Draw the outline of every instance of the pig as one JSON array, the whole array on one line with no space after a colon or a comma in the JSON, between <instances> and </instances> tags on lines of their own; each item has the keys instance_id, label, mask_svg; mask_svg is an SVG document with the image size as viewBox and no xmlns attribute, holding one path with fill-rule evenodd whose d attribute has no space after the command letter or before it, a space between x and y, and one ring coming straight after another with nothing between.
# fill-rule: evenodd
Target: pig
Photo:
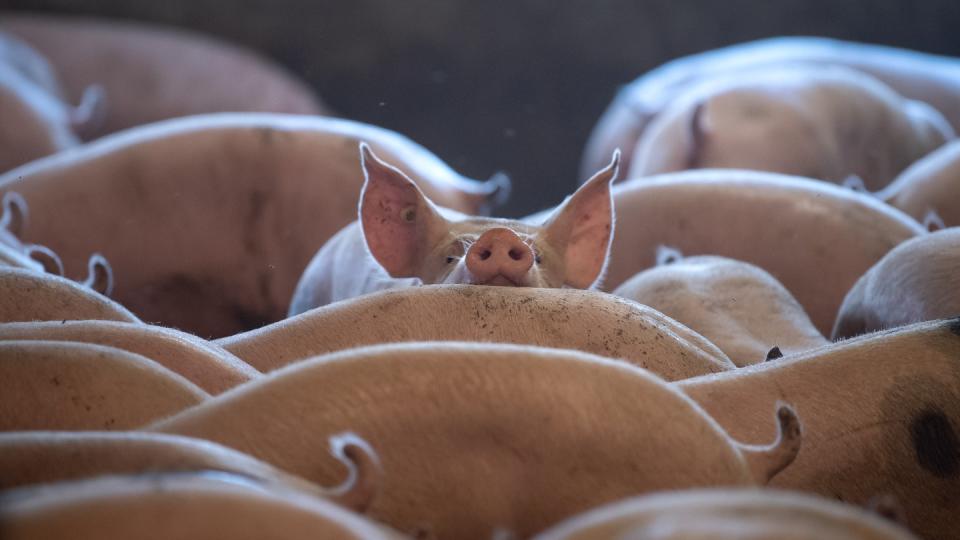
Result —
<instances>
[{"instance_id":1,"label":"pig","mask_svg":"<svg viewBox=\"0 0 960 540\"><path fill-rule=\"evenodd\" d=\"M514 220L472 217L443 212L400 170L379 159L365 143L360 144L360 155L365 181L359 205L359 219L344 228L326 243L309 264L294 293L287 316L292 316L320 306L380 290L424 284L464 284L533 287L567 287L585 289L596 287L602 278L614 225L610 186L618 171L619 154L615 152L609 165L597 173L555 210L540 227Z\"/></svg>"},{"instance_id":2,"label":"pig","mask_svg":"<svg viewBox=\"0 0 960 540\"><path fill-rule=\"evenodd\" d=\"M468 285L426 285L418 288L385 291L325 306L256 330L218 340L217 344L266 373L304 358L359 346L393 342L453 340L510 343L573 349L617 359L645 368L669 381L734 368L734 364L713 344L695 332L652 309L601 292L570 289L479 287Z\"/></svg>"},{"instance_id":3,"label":"pig","mask_svg":"<svg viewBox=\"0 0 960 540\"><path fill-rule=\"evenodd\" d=\"M32 270L0 266L0 323L39 321L92 320L108 320L135 323L141 322L134 314L113 300L71 280L49 274L42 274Z\"/></svg>"},{"instance_id":4,"label":"pig","mask_svg":"<svg viewBox=\"0 0 960 540\"><path fill-rule=\"evenodd\" d=\"M220 347L190 334L172 329L138 323L107 321L58 321L26 322L0 324L0 341L17 340L67 341L105 345L141 355L182 376L213 396L262 375L260 372Z\"/></svg>"},{"instance_id":5,"label":"pig","mask_svg":"<svg viewBox=\"0 0 960 540\"><path fill-rule=\"evenodd\" d=\"M909 238L926 233L925 229L910 217L870 196L826 183L771 173L730 170L673 173L615 186L613 194L618 226L611 248L604 287L609 292L640 271L655 266L657 246L673 246L689 256L705 254L722 256L754 264L773 275L797 300L821 333L828 336L844 296L856 280L893 247Z\"/></svg>"},{"instance_id":6,"label":"pig","mask_svg":"<svg viewBox=\"0 0 960 540\"><path fill-rule=\"evenodd\" d=\"M926 220L933 213L941 219L940 226L960 227L960 140L946 145L913 164L899 175L894 181L876 194L880 199L912 216L919 221Z\"/></svg>"},{"instance_id":7,"label":"pig","mask_svg":"<svg viewBox=\"0 0 960 540\"><path fill-rule=\"evenodd\" d=\"M24 245L18 238L25 226L28 211L26 203L18 193L9 190L0 199L0 266L8 266L33 270L37 272L49 272L59 275L63 274L62 263L54 252L42 246Z\"/></svg>"},{"instance_id":8,"label":"pig","mask_svg":"<svg viewBox=\"0 0 960 540\"><path fill-rule=\"evenodd\" d=\"M22 235L23 242L46 244L60 255L68 273L84 263L90 252L101 252L110 262L117 278L112 296L143 319L206 337L224 337L284 318L294 288L307 263L328 238L356 218L355 210L363 180L355 148L362 139L403 169L437 203L467 213L482 212L505 194L510 182L502 177L483 183L461 177L427 150L395 132L352 121L296 116L247 113L198 116L137 128L89 143L75 151L39 160L0 176L0 192L20 192L34 214L58 218L29 221Z\"/></svg>"},{"instance_id":9,"label":"pig","mask_svg":"<svg viewBox=\"0 0 960 540\"><path fill-rule=\"evenodd\" d=\"M752 264L716 256L697 256L685 258L640 272L615 289L612 293L651 307L687 326L719 347L739 367L765 361L776 346L777 354L798 352L823 346L830 343L815 327L797 301L783 285L767 272Z\"/></svg>"},{"instance_id":10,"label":"pig","mask_svg":"<svg viewBox=\"0 0 960 540\"><path fill-rule=\"evenodd\" d=\"M18 74L31 83L59 98L65 98L60 82L51 65L38 51L22 40L9 33L0 31L0 64L12 69Z\"/></svg>"},{"instance_id":11,"label":"pig","mask_svg":"<svg viewBox=\"0 0 960 540\"><path fill-rule=\"evenodd\" d=\"M53 73L42 57L24 43L0 31L0 117L3 121L0 125L0 173L47 155L75 147L81 143L79 136L95 128L97 122L101 121L105 110L104 97L97 87L88 88L78 106L73 106L65 99Z\"/></svg>"},{"instance_id":12,"label":"pig","mask_svg":"<svg viewBox=\"0 0 960 540\"><path fill-rule=\"evenodd\" d=\"M263 482L268 485L286 486L323 496L355 511L362 512L373 500L380 480L379 457L366 442L349 432L334 435L329 438L329 452L348 470L348 476L341 485L331 488L322 488L227 447L198 439L173 435L132 432L89 431L77 432L26 431L0 433L0 490L30 485L76 480L106 475L196 471L216 471L237 473Z\"/></svg>"},{"instance_id":13,"label":"pig","mask_svg":"<svg viewBox=\"0 0 960 540\"><path fill-rule=\"evenodd\" d=\"M633 178L674 171L698 168L725 168L761 170L802 176L839 183L851 176L859 178L868 190L875 191L887 185L909 165L955 137L953 129L940 114L926 104L906 100L872 77L848 68L816 65L794 65L734 72L728 76L709 79L684 91L652 121L637 143L628 177Z\"/></svg>"},{"instance_id":14,"label":"pig","mask_svg":"<svg viewBox=\"0 0 960 540\"><path fill-rule=\"evenodd\" d=\"M744 69L775 68L792 63L807 63L822 66L837 65L855 69L876 78L906 98L930 104L948 120L955 131L960 131L960 59L877 45L850 42L818 37L777 37L739 44L673 60L633 81L621 90L591 133L582 162L582 170L587 173L601 166L614 148L624 149L623 168L630 171L635 146L648 125L686 88L708 79L733 74Z\"/></svg>"},{"instance_id":15,"label":"pig","mask_svg":"<svg viewBox=\"0 0 960 540\"><path fill-rule=\"evenodd\" d=\"M615 538L688 540L693 538L774 540L789 539L907 540L916 538L904 527L868 510L824 498L782 490L760 489L715 488L665 492L632 498L603 506L569 519L536 536L531 540L602 540Z\"/></svg>"},{"instance_id":16,"label":"pig","mask_svg":"<svg viewBox=\"0 0 960 540\"><path fill-rule=\"evenodd\" d=\"M26 203L18 193L9 190L2 196L2 215L0 215L0 266L9 266L54 274L60 276L64 275L63 263L53 250L41 245L22 243L18 237L25 227L27 212ZM108 295L112 292L113 279L112 270L107 260L100 253L94 253L88 261L88 276L81 284L101 294Z\"/></svg>"},{"instance_id":17,"label":"pig","mask_svg":"<svg viewBox=\"0 0 960 540\"><path fill-rule=\"evenodd\" d=\"M283 68L252 51L212 38L181 29L99 18L5 13L0 20L0 29L23 40L39 51L54 67L69 99L79 99L89 85L98 84L109 101L109 110L101 127L86 134L85 141L132 127L177 117L218 112L269 112L311 115L325 114L327 110L311 89Z\"/></svg>"},{"instance_id":18,"label":"pig","mask_svg":"<svg viewBox=\"0 0 960 540\"><path fill-rule=\"evenodd\" d=\"M799 420L787 404L767 409L768 424L776 407L778 434L768 446L745 446L730 439L684 395L641 368L576 351L501 344L435 342L385 345L353 349L296 363L144 429L149 432L172 433L211 440L246 453L319 484L329 484L336 473L316 451L317 441L348 428L376 448L384 470L383 488L366 515L417 538L489 539L494 529L510 530L522 539L572 514L625 496L664 489L714 485L763 485L790 463L800 449L802 437Z\"/></svg>"},{"instance_id":19,"label":"pig","mask_svg":"<svg viewBox=\"0 0 960 540\"><path fill-rule=\"evenodd\" d=\"M786 356L776 361L670 383L696 401L735 437L756 439L773 435L766 425L767 411L775 402L790 401L804 420L804 448L794 463L770 483L772 487L810 492L860 505L878 495L891 495L902 505L906 523L922 538L955 538L960 526L960 479L960 350L960 318L916 324L847 340L822 348Z\"/></svg>"},{"instance_id":20,"label":"pig","mask_svg":"<svg viewBox=\"0 0 960 540\"><path fill-rule=\"evenodd\" d=\"M191 382L143 356L115 348L86 343L12 340L0 342L0 431L23 430L129 430L170 415L208 399L209 395Z\"/></svg>"},{"instance_id":21,"label":"pig","mask_svg":"<svg viewBox=\"0 0 960 540\"><path fill-rule=\"evenodd\" d=\"M593 540L626 539L689 540L697 538L709 538L715 540L824 540L910 540L916 538L904 528L864 509L837 501L801 493L771 489L727 489L670 491L627 499L600 507L569 519L536 536L531 540Z\"/></svg>"},{"instance_id":22,"label":"pig","mask_svg":"<svg viewBox=\"0 0 960 540\"><path fill-rule=\"evenodd\" d=\"M953 227L912 239L897 246L867 271L851 288L840 307L833 330L832 339L843 339L870 332L907 325L913 323L960 315L960 227Z\"/></svg>"},{"instance_id":23,"label":"pig","mask_svg":"<svg viewBox=\"0 0 960 540\"><path fill-rule=\"evenodd\" d=\"M15 72L8 66L0 64L0 117L4 118L0 126L0 172L4 172L24 163L77 146L80 142L70 127L68 106L54 97L47 94Z\"/></svg>"},{"instance_id":24,"label":"pig","mask_svg":"<svg viewBox=\"0 0 960 540\"><path fill-rule=\"evenodd\" d=\"M23 487L0 494L0 514L5 540L36 540L58 538L85 540L117 540L134 538L146 540L165 540L173 538L226 538L240 540L325 538L351 540L379 540L398 539L402 537L332 502L300 490L270 484L243 474L215 471L191 472L109 476L48 485Z\"/></svg>"}]
</instances>

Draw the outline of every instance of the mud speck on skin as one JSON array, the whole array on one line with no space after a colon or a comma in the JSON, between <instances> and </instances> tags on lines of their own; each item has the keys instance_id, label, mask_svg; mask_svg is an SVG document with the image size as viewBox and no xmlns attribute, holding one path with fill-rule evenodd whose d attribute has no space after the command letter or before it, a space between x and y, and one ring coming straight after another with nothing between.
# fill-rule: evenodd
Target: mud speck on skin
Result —
<instances>
[{"instance_id":1,"label":"mud speck on skin","mask_svg":"<svg viewBox=\"0 0 960 540\"><path fill-rule=\"evenodd\" d=\"M939 408L929 408L918 413L910 423L910 433L918 464L926 470L939 478L948 478L955 477L960 471L960 442L948 418Z\"/></svg>"}]
</instances>

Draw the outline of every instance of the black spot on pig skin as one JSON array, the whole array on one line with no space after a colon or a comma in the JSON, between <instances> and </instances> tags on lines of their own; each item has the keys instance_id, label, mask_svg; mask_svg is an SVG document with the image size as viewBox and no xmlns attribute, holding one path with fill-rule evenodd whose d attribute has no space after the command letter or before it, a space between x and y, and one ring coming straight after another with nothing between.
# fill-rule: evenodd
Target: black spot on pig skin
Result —
<instances>
[{"instance_id":1,"label":"black spot on pig skin","mask_svg":"<svg viewBox=\"0 0 960 540\"><path fill-rule=\"evenodd\" d=\"M960 471L960 442L947 416L939 409L928 409L921 412L914 417L910 425L910 433L918 464L927 471L940 478L948 478L955 477Z\"/></svg>"},{"instance_id":2,"label":"black spot on pig skin","mask_svg":"<svg viewBox=\"0 0 960 540\"><path fill-rule=\"evenodd\" d=\"M769 350L764 361L768 361L780 358L784 355L778 346L775 346Z\"/></svg>"}]
</instances>

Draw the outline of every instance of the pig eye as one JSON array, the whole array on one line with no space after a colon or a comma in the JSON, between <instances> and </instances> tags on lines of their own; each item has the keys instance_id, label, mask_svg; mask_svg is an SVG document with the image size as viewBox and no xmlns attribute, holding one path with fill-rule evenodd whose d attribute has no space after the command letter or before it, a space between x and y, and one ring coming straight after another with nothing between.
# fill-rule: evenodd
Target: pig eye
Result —
<instances>
[{"instance_id":1,"label":"pig eye","mask_svg":"<svg viewBox=\"0 0 960 540\"><path fill-rule=\"evenodd\" d=\"M449 256L447 257L446 258L446 263L449 264L453 263L455 261L455 257Z\"/></svg>"},{"instance_id":2,"label":"pig eye","mask_svg":"<svg viewBox=\"0 0 960 540\"><path fill-rule=\"evenodd\" d=\"M416 216L416 212L414 207L407 207L402 210L400 215L402 220L406 222L413 222Z\"/></svg>"},{"instance_id":3,"label":"pig eye","mask_svg":"<svg viewBox=\"0 0 960 540\"><path fill-rule=\"evenodd\" d=\"M536 264L540 264L541 262L541 258L539 254L536 254L534 258L534 260Z\"/></svg>"}]
</instances>

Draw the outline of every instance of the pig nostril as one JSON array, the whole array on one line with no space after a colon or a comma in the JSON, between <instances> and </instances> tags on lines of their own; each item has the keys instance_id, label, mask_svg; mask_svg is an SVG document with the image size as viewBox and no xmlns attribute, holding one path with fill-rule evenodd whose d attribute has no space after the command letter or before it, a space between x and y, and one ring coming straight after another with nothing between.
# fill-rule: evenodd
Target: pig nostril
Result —
<instances>
[{"instance_id":1,"label":"pig nostril","mask_svg":"<svg viewBox=\"0 0 960 540\"><path fill-rule=\"evenodd\" d=\"M480 260L485 260L489 259L492 254L490 250L488 249L479 253L479 256Z\"/></svg>"},{"instance_id":2,"label":"pig nostril","mask_svg":"<svg viewBox=\"0 0 960 540\"><path fill-rule=\"evenodd\" d=\"M508 253L509 256L512 260L517 261L523 259L523 252L519 250L515 249L511 249Z\"/></svg>"}]
</instances>

